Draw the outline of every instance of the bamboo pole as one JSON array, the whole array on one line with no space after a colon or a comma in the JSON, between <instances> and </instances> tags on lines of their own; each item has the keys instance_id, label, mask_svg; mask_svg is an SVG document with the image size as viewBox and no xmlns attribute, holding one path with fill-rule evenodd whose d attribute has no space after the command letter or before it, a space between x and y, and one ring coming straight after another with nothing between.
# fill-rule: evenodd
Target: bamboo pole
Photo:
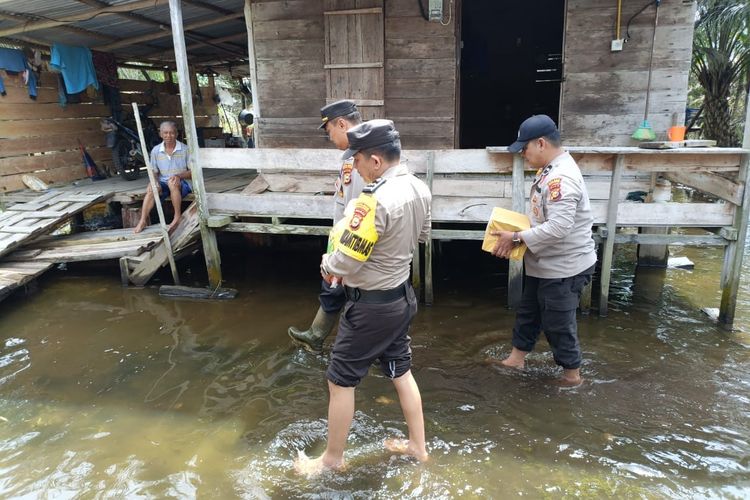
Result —
<instances>
[{"instance_id":1,"label":"bamboo pole","mask_svg":"<svg viewBox=\"0 0 750 500\"><path fill-rule=\"evenodd\" d=\"M512 210L521 213L525 213L524 168L524 160L520 154L513 154L512 177ZM514 309L519 305L523 291L523 260L515 260L509 259L508 290L507 304L509 308Z\"/></svg>"},{"instance_id":2,"label":"bamboo pole","mask_svg":"<svg viewBox=\"0 0 750 500\"><path fill-rule=\"evenodd\" d=\"M170 238L164 215L158 188L158 184L151 165L148 148L145 139L137 103L133 102L132 105L144 158L149 179L150 186L157 210L162 235L166 249L174 283L176 285L180 285L179 275L177 270Z\"/></svg>"},{"instance_id":3,"label":"bamboo pole","mask_svg":"<svg viewBox=\"0 0 750 500\"><path fill-rule=\"evenodd\" d=\"M625 159L623 155L617 155L611 179L608 209L606 222L607 232L606 239L604 243L601 271L600 284L601 282L599 309L600 316L606 317L608 312L608 303L609 289L611 278L611 270L613 258L614 241L615 241L617 222L617 214L619 202L618 198L622 173L624 167Z\"/></svg>"},{"instance_id":4,"label":"bamboo pole","mask_svg":"<svg viewBox=\"0 0 750 500\"><path fill-rule=\"evenodd\" d=\"M207 195L204 183L202 170L199 160L199 152L192 100L192 93L188 65L180 0L169 0L172 31L173 40L182 108L182 112L186 135L186 140L189 152L189 162L192 175L194 192L197 200L200 223L200 230L210 286L217 289L221 284L222 279L220 263L220 257L215 232L208 227L207 222L209 215L207 203Z\"/></svg>"}]
</instances>

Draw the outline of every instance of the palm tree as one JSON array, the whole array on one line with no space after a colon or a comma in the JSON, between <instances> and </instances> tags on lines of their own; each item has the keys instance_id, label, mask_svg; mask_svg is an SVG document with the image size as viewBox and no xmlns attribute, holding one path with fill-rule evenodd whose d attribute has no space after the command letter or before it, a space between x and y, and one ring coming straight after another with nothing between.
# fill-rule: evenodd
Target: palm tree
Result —
<instances>
[{"instance_id":1,"label":"palm tree","mask_svg":"<svg viewBox=\"0 0 750 500\"><path fill-rule=\"evenodd\" d=\"M732 125L733 110L731 109L733 90L736 97L738 89L740 98L734 98L735 107L742 108L747 95L747 82L750 69L750 4L745 0L700 0L694 34L692 71L704 92L703 113L703 137L716 140L718 146L734 146L739 144L738 128Z\"/></svg>"}]
</instances>

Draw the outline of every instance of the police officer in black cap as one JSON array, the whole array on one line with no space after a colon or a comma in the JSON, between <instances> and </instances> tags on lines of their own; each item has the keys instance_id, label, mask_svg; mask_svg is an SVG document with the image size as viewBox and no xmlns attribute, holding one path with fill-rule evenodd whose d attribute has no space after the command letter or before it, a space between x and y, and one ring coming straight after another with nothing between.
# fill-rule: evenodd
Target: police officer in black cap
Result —
<instances>
[{"instance_id":1,"label":"police officer in black cap","mask_svg":"<svg viewBox=\"0 0 750 500\"><path fill-rule=\"evenodd\" d=\"M319 295L320 306L310 327L306 330L299 330L293 326L288 329L288 333L293 342L310 352L317 354L322 352L324 340L328 337L345 302L344 290L339 287L332 288L330 284L323 281L321 285L321 291ZM321 110L321 117L322 123L319 128L324 129L330 139L340 151L346 150L349 145L347 137L347 131L362 122L360 114L354 102L347 100L341 100L325 106ZM359 196L365 184L361 177L353 168L353 159L349 156L344 159L335 183L334 208L333 223L336 224L344 215L344 209L349 202Z\"/></svg>"},{"instance_id":2,"label":"police officer in black cap","mask_svg":"<svg viewBox=\"0 0 750 500\"><path fill-rule=\"evenodd\" d=\"M592 233L593 216L586 187L580 170L572 156L563 149L559 132L553 120L548 115L534 115L521 124L517 140L507 148L513 153L520 153L529 165L538 169L530 191L530 229L518 232L502 231L493 232L499 238L492 254L507 259L515 246L525 242L528 248L524 255L524 272L526 276L522 298L517 310L513 333L511 354L499 363L505 366L520 369L525 367L525 357L534 347L542 330L552 349L555 362L563 368L561 382L565 385L575 386L581 383L580 367L582 355L577 333L576 312L582 290L591 280L597 258Z\"/></svg>"},{"instance_id":3,"label":"police officer in black cap","mask_svg":"<svg viewBox=\"0 0 750 500\"><path fill-rule=\"evenodd\" d=\"M431 222L431 195L429 189L400 163L401 148L399 136L391 120L370 120L348 131L349 148L343 157L353 156L355 168L369 184L355 202L349 205L345 217L334 228L331 235L332 249L322 257L321 273L326 281L341 279L346 292L347 302L342 315L326 374L330 394L327 447L322 456L312 460L303 457L294 465L300 473L313 475L325 469L341 469L344 464L344 449L354 412L354 391L374 361L378 361L382 371L395 385L408 428L409 439L388 439L385 446L392 451L413 456L422 461L427 459L421 397L411 372L410 323L417 311L417 301L409 280L410 269L413 253L419 243L428 240Z\"/></svg>"}]
</instances>

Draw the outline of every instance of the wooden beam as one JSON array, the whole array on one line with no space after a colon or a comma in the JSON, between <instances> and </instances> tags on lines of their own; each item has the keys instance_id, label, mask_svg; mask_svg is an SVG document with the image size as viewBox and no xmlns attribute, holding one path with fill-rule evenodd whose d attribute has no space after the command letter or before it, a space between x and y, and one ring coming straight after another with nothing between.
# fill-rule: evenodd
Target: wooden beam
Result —
<instances>
[{"instance_id":1,"label":"wooden beam","mask_svg":"<svg viewBox=\"0 0 750 500\"><path fill-rule=\"evenodd\" d=\"M737 230L737 241L730 242L726 249L724 267L726 271L726 283L722 283L722 293L719 316L719 321L723 328L731 330L734 321L744 255L744 247L747 235L748 223L748 214L750 207L750 189L745 189L741 206L737 208L735 215L735 226ZM750 178L750 152L746 152L743 157L739 179L745 186Z\"/></svg>"},{"instance_id":2,"label":"wooden beam","mask_svg":"<svg viewBox=\"0 0 750 500\"><path fill-rule=\"evenodd\" d=\"M252 11L252 0L245 0L244 13L246 28L248 39L248 63L251 86L253 114L256 121L260 120L262 116L262 112L261 104L259 100L259 92L257 72L257 61L255 49L255 44ZM253 138L256 148L263 148L262 132L261 127L255 126L253 129Z\"/></svg>"},{"instance_id":3,"label":"wooden beam","mask_svg":"<svg viewBox=\"0 0 750 500\"><path fill-rule=\"evenodd\" d=\"M62 25L60 28L66 31L82 35L109 41L113 41L118 39L117 37L70 25ZM9 13L4 11L0 11L0 19L8 20L23 23L43 21L43 18L32 14L22 13Z\"/></svg>"},{"instance_id":4,"label":"wooden beam","mask_svg":"<svg viewBox=\"0 0 750 500\"><path fill-rule=\"evenodd\" d=\"M222 281L220 258L215 232L207 224L209 213L207 203L207 196L203 178L203 173L198 153L199 149L192 100L192 93L189 73L181 7L180 0L169 0L172 37L175 51L175 55L185 131L187 136L188 149L191 154L189 159L194 189L199 209L200 230L210 286L214 288L219 288Z\"/></svg>"},{"instance_id":5,"label":"wooden beam","mask_svg":"<svg viewBox=\"0 0 750 500\"><path fill-rule=\"evenodd\" d=\"M217 44L241 39L244 40L247 38L247 33L242 32L210 40L212 44ZM204 42L196 42L189 45L185 48L189 51L197 48L205 46L209 46L209 44ZM151 56L162 55L160 54L170 55L174 55L173 48L169 48L158 52L152 53ZM215 55L211 57L217 57Z\"/></svg>"},{"instance_id":6,"label":"wooden beam","mask_svg":"<svg viewBox=\"0 0 750 500\"><path fill-rule=\"evenodd\" d=\"M431 233L425 245L425 296L424 300L426 305L432 305L434 300L433 279L433 240ZM435 152L433 151L428 156L428 165L426 183L431 193L433 190L434 167L435 159Z\"/></svg>"},{"instance_id":7,"label":"wooden beam","mask_svg":"<svg viewBox=\"0 0 750 500\"><path fill-rule=\"evenodd\" d=\"M599 309L600 316L607 317L608 305L609 288L611 277L611 270L615 237L616 231L619 200L618 201L619 186L624 168L625 160L624 155L618 155L615 161L615 165L611 180L610 193L610 199L607 212L606 225L608 233L604 246L601 268L600 284L601 282Z\"/></svg>"},{"instance_id":8,"label":"wooden beam","mask_svg":"<svg viewBox=\"0 0 750 500\"><path fill-rule=\"evenodd\" d=\"M140 43L147 41L163 38L170 36L171 31L167 25L161 31L124 39L117 42L94 47L94 49L102 51L110 51L114 49ZM191 30L203 27L226 23L243 16L243 13L234 13L223 17L215 18L197 22L185 26L181 26L181 30ZM160 2L166 0L151 0Z\"/></svg>"},{"instance_id":9,"label":"wooden beam","mask_svg":"<svg viewBox=\"0 0 750 500\"><path fill-rule=\"evenodd\" d=\"M721 176L710 172L682 172L676 171L674 172L663 173L663 177L671 181L688 186L713 195L737 205L741 205L743 196L744 185Z\"/></svg>"},{"instance_id":10,"label":"wooden beam","mask_svg":"<svg viewBox=\"0 0 750 500\"><path fill-rule=\"evenodd\" d=\"M0 29L0 37L21 33L39 30L64 25L74 22L88 20L95 16L114 14L121 12L131 12L135 10L157 6L166 4L168 0L139 0L131 2L124 3L93 10L78 14L64 17L54 20L47 20L24 24L4 29Z\"/></svg>"}]
</instances>

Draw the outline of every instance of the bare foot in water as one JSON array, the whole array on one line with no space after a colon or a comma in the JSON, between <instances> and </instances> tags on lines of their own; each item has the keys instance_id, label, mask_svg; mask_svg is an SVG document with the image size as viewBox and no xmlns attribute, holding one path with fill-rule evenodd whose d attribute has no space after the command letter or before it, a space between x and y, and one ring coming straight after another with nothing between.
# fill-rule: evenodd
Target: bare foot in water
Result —
<instances>
[{"instance_id":1,"label":"bare foot in water","mask_svg":"<svg viewBox=\"0 0 750 500\"><path fill-rule=\"evenodd\" d=\"M412 445L410 441L406 439L390 438L385 440L384 447L388 450L395 453L411 456L422 462L426 462L429 458L428 454L424 448L420 449Z\"/></svg>"},{"instance_id":2,"label":"bare foot in water","mask_svg":"<svg viewBox=\"0 0 750 500\"><path fill-rule=\"evenodd\" d=\"M511 359L511 357L500 360L493 358L489 357L485 359L485 363L492 365L497 366L519 370L523 370L525 368L525 364L523 360L519 362Z\"/></svg>"},{"instance_id":3,"label":"bare foot in water","mask_svg":"<svg viewBox=\"0 0 750 500\"><path fill-rule=\"evenodd\" d=\"M580 369L564 369L562 375L556 380L556 384L563 387L576 387L582 384L584 380L580 375Z\"/></svg>"},{"instance_id":4,"label":"bare foot in water","mask_svg":"<svg viewBox=\"0 0 750 500\"><path fill-rule=\"evenodd\" d=\"M307 477L308 478L313 478L328 470L339 471L343 470L345 467L344 461L328 463L324 455L314 459L307 457L305 453L300 450L297 458L294 462L294 468L296 473Z\"/></svg>"}]
</instances>

